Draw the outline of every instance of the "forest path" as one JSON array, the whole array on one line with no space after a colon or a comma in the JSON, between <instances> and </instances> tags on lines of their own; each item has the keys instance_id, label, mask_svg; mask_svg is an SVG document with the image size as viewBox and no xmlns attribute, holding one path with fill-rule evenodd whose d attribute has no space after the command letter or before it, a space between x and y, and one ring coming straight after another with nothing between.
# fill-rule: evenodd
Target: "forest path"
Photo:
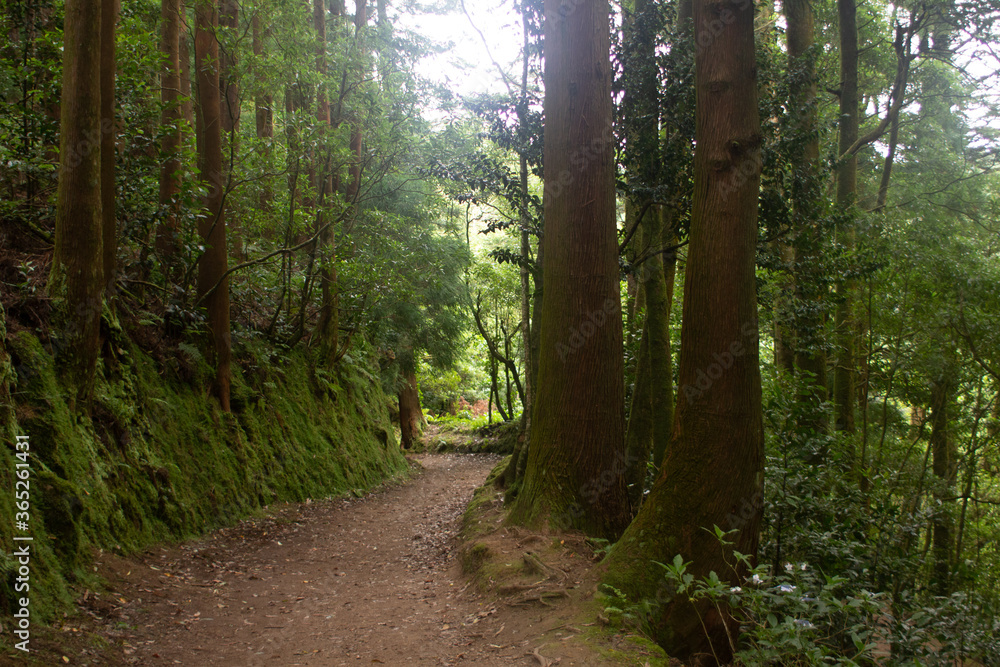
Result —
<instances>
[{"instance_id":1,"label":"forest path","mask_svg":"<svg viewBox=\"0 0 1000 667\"><path fill-rule=\"evenodd\" d=\"M532 620L521 614L513 619L465 582L453 550L462 512L499 457L487 455L425 454L411 457L425 469L405 484L393 485L360 499L341 499L280 506L266 520L246 521L200 540L151 552L138 561L106 555L101 559L113 586L118 627L111 640L123 644L130 663L150 666L179 664L192 667L215 665L306 665L320 667L344 665L537 665L528 641Z\"/></svg>"}]
</instances>

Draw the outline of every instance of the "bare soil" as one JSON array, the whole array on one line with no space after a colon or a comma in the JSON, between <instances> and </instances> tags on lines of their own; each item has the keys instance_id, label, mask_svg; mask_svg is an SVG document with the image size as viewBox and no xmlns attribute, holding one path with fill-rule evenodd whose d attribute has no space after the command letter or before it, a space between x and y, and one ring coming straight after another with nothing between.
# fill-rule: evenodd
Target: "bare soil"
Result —
<instances>
[{"instance_id":1,"label":"bare soil","mask_svg":"<svg viewBox=\"0 0 1000 667\"><path fill-rule=\"evenodd\" d=\"M488 573L480 572L475 582L463 575L456 538L464 509L499 457L492 455L426 454L410 457L418 472L405 483L390 484L364 498L314 501L272 507L265 518L246 521L192 542L156 548L134 558L101 553L96 564L109 589L82 593L80 615L33 638L31 660L34 664L235 666L442 665L563 665L650 664L640 656L621 662L598 654L592 644L579 639L598 623L588 622L581 606L592 605L592 552L581 540L560 551L557 562L541 563L536 555L552 537L502 530L485 536L492 557L511 557L524 582L497 592ZM612 634L611 644L625 644L627 637Z\"/></svg>"}]
</instances>

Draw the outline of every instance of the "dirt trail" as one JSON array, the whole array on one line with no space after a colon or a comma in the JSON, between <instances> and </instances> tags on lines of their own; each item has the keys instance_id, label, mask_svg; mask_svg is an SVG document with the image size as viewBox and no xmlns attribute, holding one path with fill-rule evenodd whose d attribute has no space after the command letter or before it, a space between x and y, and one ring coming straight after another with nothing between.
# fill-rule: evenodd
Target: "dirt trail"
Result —
<instances>
[{"instance_id":1,"label":"dirt trail","mask_svg":"<svg viewBox=\"0 0 1000 667\"><path fill-rule=\"evenodd\" d=\"M152 552L140 560L105 557L102 562L113 582L114 622L120 629L113 638L123 646L129 663L145 665L297 665L324 666L374 664L397 665L537 665L529 639L533 631L523 614L513 621L464 582L452 550L461 515L474 489L484 481L497 456L444 454L414 457L426 469L411 481L356 500L336 500L284 506L267 521L246 522L193 543Z\"/></svg>"}]
</instances>

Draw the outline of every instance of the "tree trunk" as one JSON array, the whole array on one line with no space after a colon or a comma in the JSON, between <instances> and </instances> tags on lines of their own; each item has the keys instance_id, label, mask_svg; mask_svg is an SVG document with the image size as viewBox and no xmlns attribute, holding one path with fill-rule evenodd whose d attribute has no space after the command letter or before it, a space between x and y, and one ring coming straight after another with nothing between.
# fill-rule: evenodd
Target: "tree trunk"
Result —
<instances>
[{"instance_id":1,"label":"tree trunk","mask_svg":"<svg viewBox=\"0 0 1000 667\"><path fill-rule=\"evenodd\" d=\"M180 8L179 47L180 79L179 77L180 94L183 99L181 106L182 116L190 129L196 126L196 120L194 110L194 99L192 93L191 50L189 40L189 30L185 12L185 1L181 0Z\"/></svg>"},{"instance_id":2,"label":"tree trunk","mask_svg":"<svg viewBox=\"0 0 1000 667\"><path fill-rule=\"evenodd\" d=\"M822 435L827 429L827 419L823 406L827 399L827 371L826 338L824 334L824 297L827 287L820 274L825 238L821 224L819 166L819 140L816 104L817 84L814 47L814 18L810 0L784 0L790 78L789 93L792 116L792 129L801 144L796 144L794 168L795 174L791 188L792 226L794 235L795 333L795 362L799 377L800 399L806 407L799 423L800 431ZM808 456L813 463L821 463L827 456L822 444L820 450Z\"/></svg>"},{"instance_id":3,"label":"tree trunk","mask_svg":"<svg viewBox=\"0 0 1000 667\"><path fill-rule=\"evenodd\" d=\"M55 246L48 288L53 301L59 333L55 358L76 391L73 408L86 409L91 397L99 351L100 322L104 287L102 246L103 232L102 199L102 133L112 131L113 119L101 117L101 58L102 0L67 0L65 8L63 67L60 130L60 166L57 194Z\"/></svg>"},{"instance_id":4,"label":"tree trunk","mask_svg":"<svg viewBox=\"0 0 1000 667\"><path fill-rule=\"evenodd\" d=\"M199 158L202 175L207 192L205 202L206 213L199 222L199 231L206 248L199 261L197 298L206 306L209 329L212 337L216 368L214 392L224 411L230 412L231 350L229 282L227 275L228 263L224 202L225 198L225 182L222 169L222 107L219 79L219 47L215 34L218 23L218 11L214 0L199 0L196 9L195 53L199 102L198 109L202 140Z\"/></svg>"},{"instance_id":5,"label":"tree trunk","mask_svg":"<svg viewBox=\"0 0 1000 667\"><path fill-rule=\"evenodd\" d=\"M662 469L646 502L606 560L605 582L623 591L630 600L656 599L659 603L649 621L656 640L672 655L686 661L728 662L736 623L707 600L691 604L685 595L675 596L655 561L669 563L677 553L692 563L686 571L699 579L714 570L723 581L738 583L746 573L734 564L733 549L754 558L757 550L763 495L763 432L758 347L755 265L761 141L756 98L753 4L734 3L721 9L732 14L729 22L718 20L719 5L709 0L694 3L694 35L712 35L712 40L699 39L696 60L697 99L693 205L683 307L679 376L680 389L673 437ZM712 532L713 525L736 531L723 546Z\"/></svg>"},{"instance_id":6,"label":"tree trunk","mask_svg":"<svg viewBox=\"0 0 1000 667\"><path fill-rule=\"evenodd\" d=\"M161 39L160 48L164 55L164 67L161 77L161 102L163 106L161 121L163 136L161 151L166 157L161 168L159 183L159 202L164 211L163 219L157 231L156 246L166 273L170 273L169 267L176 258L180 228L176 199L180 191L181 173L180 153L182 109L178 100L180 92L180 0L161 0Z\"/></svg>"},{"instance_id":7,"label":"tree trunk","mask_svg":"<svg viewBox=\"0 0 1000 667\"><path fill-rule=\"evenodd\" d=\"M546 297L541 304L541 346L530 445L522 490L515 501L509 520L525 525L580 529L586 533L613 539L626 527L630 514L624 476L624 405L622 329L615 214L614 168L608 4L602 0L581 0L571 12L560 12L560 0L547 0L545 77L545 261L543 278Z\"/></svg>"},{"instance_id":8,"label":"tree trunk","mask_svg":"<svg viewBox=\"0 0 1000 667\"><path fill-rule=\"evenodd\" d=\"M319 199L316 218L316 230L318 234L321 295L321 305L316 334L320 347L320 357L327 363L335 361L338 350L339 302L336 287L336 272L334 250L334 237L328 223L330 217L328 209L324 204L324 198L332 195L333 180L329 170L325 142L321 146L315 167L317 176L315 186ZM321 127L331 125L330 109L326 93L325 79L327 70L326 61L326 14L327 0L314 0L314 27L317 33L316 67L320 80L317 92L317 120Z\"/></svg>"},{"instance_id":9,"label":"tree trunk","mask_svg":"<svg viewBox=\"0 0 1000 667\"><path fill-rule=\"evenodd\" d=\"M260 139L271 139L274 135L273 102L273 96L267 92L260 92L255 97L255 110L256 136ZM264 50L264 41L269 31L261 29L259 14L254 14L252 21L252 47L254 55L259 58L263 56Z\"/></svg>"},{"instance_id":10,"label":"tree trunk","mask_svg":"<svg viewBox=\"0 0 1000 667\"><path fill-rule=\"evenodd\" d=\"M948 411L954 387L949 376L932 381L930 414L931 424L930 446L932 451L932 468L937 481L934 495L937 501L937 506L932 523L933 589L936 595L945 596L951 594L951 577L953 546L954 519L952 509L957 471L957 455L953 438L950 433Z\"/></svg>"},{"instance_id":11,"label":"tree trunk","mask_svg":"<svg viewBox=\"0 0 1000 667\"><path fill-rule=\"evenodd\" d=\"M420 404L417 380L413 370L404 372L404 384L399 393L399 413L402 449L411 449L419 435L424 418Z\"/></svg>"},{"instance_id":12,"label":"tree trunk","mask_svg":"<svg viewBox=\"0 0 1000 667\"><path fill-rule=\"evenodd\" d=\"M534 399L534 362L531 343L533 334L531 318L531 267L530 263L531 249L530 231L531 219L527 194L529 190L527 146L521 145L519 152L519 181L521 196L519 210L521 264L519 270L521 293L521 319L523 354L522 362L524 381L522 404L522 416L518 441L519 446L515 448L511 469L516 471L516 463L520 452L530 439L531 415ZM528 121L528 84L530 53L530 34L528 13L526 8L522 7L521 15L522 23L522 73L519 104L517 110L519 127L524 128Z\"/></svg>"},{"instance_id":13,"label":"tree trunk","mask_svg":"<svg viewBox=\"0 0 1000 667\"><path fill-rule=\"evenodd\" d=\"M116 58L115 42L119 7L118 0L102 0L101 53L101 152L102 250L103 278L108 294L114 294L115 287L117 251L116 196L115 174L116 156L115 144L116 140L115 98Z\"/></svg>"},{"instance_id":14,"label":"tree trunk","mask_svg":"<svg viewBox=\"0 0 1000 667\"><path fill-rule=\"evenodd\" d=\"M665 451L672 427L672 380L670 366L669 311L662 252L663 236L663 220L659 206L654 205L649 192L659 181L657 158L660 152L657 90L656 37L660 28L656 6L647 0L635 0L634 13L625 25L626 43L625 98L626 123L629 140L626 146L626 161L629 166L633 209L641 213L642 241L638 244L643 258L637 277L641 285L636 300L644 298L646 310L642 331L626 440L627 482L631 507L636 511L643 496L647 467L654 449Z\"/></svg>"},{"instance_id":15,"label":"tree trunk","mask_svg":"<svg viewBox=\"0 0 1000 667\"><path fill-rule=\"evenodd\" d=\"M671 436L674 422L675 398L673 383L673 366L670 321L673 305L676 265L676 250L662 255L661 262L664 274L664 294L663 321L650 325L652 349L659 358L650 359L654 375L654 410L657 414L653 432L653 462L655 470L659 470L662 465ZM664 247L670 247L676 244L676 234L668 209L662 208L660 212L664 219L662 232Z\"/></svg>"},{"instance_id":16,"label":"tree trunk","mask_svg":"<svg viewBox=\"0 0 1000 667\"><path fill-rule=\"evenodd\" d=\"M220 43L219 56L219 77L221 113L223 139L222 143L224 171L226 175L222 182L229 182L236 163L239 146L239 132L240 106L235 47L238 37L239 18L237 0L218 0L219 12L219 26L225 29L224 49ZM227 219L229 252L238 259L245 258L242 217L238 212Z\"/></svg>"},{"instance_id":17,"label":"tree trunk","mask_svg":"<svg viewBox=\"0 0 1000 667\"><path fill-rule=\"evenodd\" d=\"M854 313L857 288L856 280L850 279L842 282L837 290L842 293L836 314L836 326L838 342L838 355L834 383L835 430L849 434L855 433L856 389L856 351L857 323ZM839 155L844 156L857 139L859 131L858 70L858 43L855 0L838 0L838 7L841 60L840 64L839 129ZM840 232L840 242L848 254L852 253L855 247L855 231L853 217L857 188L857 157L852 154L842 158L837 167L837 204L845 222Z\"/></svg>"},{"instance_id":18,"label":"tree trunk","mask_svg":"<svg viewBox=\"0 0 1000 667\"><path fill-rule=\"evenodd\" d=\"M349 179L345 193L348 204L355 205L360 194L360 183L363 155L363 131L362 120L359 116L353 120L351 129L350 150L352 157L352 161L349 167ZM356 32L356 41L360 60L364 62L366 52L365 47L365 31L367 24L367 0L356 0L355 28ZM365 77L363 68L359 73L359 78Z\"/></svg>"}]
</instances>

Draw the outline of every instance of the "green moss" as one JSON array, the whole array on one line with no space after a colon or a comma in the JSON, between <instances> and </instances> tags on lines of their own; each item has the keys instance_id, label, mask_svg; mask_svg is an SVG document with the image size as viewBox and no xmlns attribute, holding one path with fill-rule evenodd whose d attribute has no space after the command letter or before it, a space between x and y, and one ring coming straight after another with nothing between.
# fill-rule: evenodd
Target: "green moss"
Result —
<instances>
[{"instance_id":1,"label":"green moss","mask_svg":"<svg viewBox=\"0 0 1000 667\"><path fill-rule=\"evenodd\" d=\"M476 572L491 555L491 550L487 544L479 542L474 544L462 552L462 561L463 571L467 574Z\"/></svg>"},{"instance_id":2,"label":"green moss","mask_svg":"<svg viewBox=\"0 0 1000 667\"><path fill-rule=\"evenodd\" d=\"M233 379L233 414L222 413L197 379L208 379L195 348L182 346L174 359L160 366L113 326L99 368L90 418L71 413L51 356L34 337L22 331L6 340L16 374L14 395L18 417L12 431L30 437L32 473L32 523L35 551L32 563L32 606L38 620L50 619L71 602L70 583L87 581L87 560L93 547L133 552L159 541L187 538L241 519L270 503L325 497L368 489L406 470L406 461L397 445L386 410L387 401L373 375L358 361L327 372L320 383L307 351L285 351L279 355L262 344L239 340ZM13 449L0 450L0 512L13 516ZM0 613L10 613L13 590L9 557L0 556ZM0 538L8 540L12 527L0 523Z\"/></svg>"}]
</instances>

